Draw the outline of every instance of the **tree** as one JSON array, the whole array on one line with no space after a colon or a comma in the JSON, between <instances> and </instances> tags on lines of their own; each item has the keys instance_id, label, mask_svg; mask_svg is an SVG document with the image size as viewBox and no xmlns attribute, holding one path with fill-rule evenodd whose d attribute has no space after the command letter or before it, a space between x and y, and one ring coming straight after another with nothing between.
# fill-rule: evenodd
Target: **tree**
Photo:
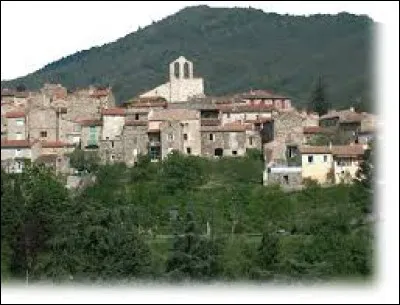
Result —
<instances>
[{"instance_id":1,"label":"tree","mask_svg":"<svg viewBox=\"0 0 400 305\"><path fill-rule=\"evenodd\" d=\"M325 88L322 77L320 75L319 77L316 86L312 94L311 102L308 106L308 111L311 112L316 112L320 117L328 112L330 106L326 99Z\"/></svg>"},{"instance_id":2,"label":"tree","mask_svg":"<svg viewBox=\"0 0 400 305\"><path fill-rule=\"evenodd\" d=\"M173 245L172 254L168 259L166 265L166 271L168 275L174 279L189 279L202 280L214 277L218 274L217 254L218 252L217 245L211 240L202 238L198 232L191 212L188 212L186 216L186 227L183 236L176 235Z\"/></svg>"},{"instance_id":3,"label":"tree","mask_svg":"<svg viewBox=\"0 0 400 305\"><path fill-rule=\"evenodd\" d=\"M374 164L375 152L374 143L370 143L369 147L364 152L363 158L360 164L359 168L356 173L356 177L354 180L354 186L353 191L351 194L351 199L359 204L364 212L369 213L373 212L373 198L375 183L375 169Z\"/></svg>"},{"instance_id":4,"label":"tree","mask_svg":"<svg viewBox=\"0 0 400 305\"><path fill-rule=\"evenodd\" d=\"M265 270L269 270L277 261L278 249L279 240L277 236L273 233L269 233L265 232L263 235L261 243L258 249L258 258L260 267Z\"/></svg>"},{"instance_id":5,"label":"tree","mask_svg":"<svg viewBox=\"0 0 400 305\"><path fill-rule=\"evenodd\" d=\"M7 177L6 182L7 187L3 190L1 200L1 219L2 243L7 244L10 248L11 259L10 266L10 272L14 278L20 278L24 277L28 281L32 278L37 278L38 274L34 271L36 267L40 262L39 258L41 253L48 251L48 242L53 237L55 230L59 224L65 204L68 200L68 195L66 190L62 184L53 173L46 168L34 165L26 167L23 173L16 175L11 175Z\"/></svg>"},{"instance_id":6,"label":"tree","mask_svg":"<svg viewBox=\"0 0 400 305\"><path fill-rule=\"evenodd\" d=\"M69 155L70 157L70 162L71 166L80 172L86 171L91 173L96 171L98 167L100 161L97 152L93 152L85 151L79 148L77 148Z\"/></svg>"}]
</instances>

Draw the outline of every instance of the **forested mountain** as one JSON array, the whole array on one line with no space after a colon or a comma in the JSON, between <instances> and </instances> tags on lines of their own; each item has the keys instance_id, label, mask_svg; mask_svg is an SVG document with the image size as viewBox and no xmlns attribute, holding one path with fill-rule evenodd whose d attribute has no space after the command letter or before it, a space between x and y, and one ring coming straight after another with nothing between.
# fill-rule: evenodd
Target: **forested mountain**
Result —
<instances>
[{"instance_id":1,"label":"forested mountain","mask_svg":"<svg viewBox=\"0 0 400 305\"><path fill-rule=\"evenodd\" d=\"M295 105L305 105L309 99L314 84L319 75L323 75L326 85L327 96L334 107L346 107L360 99L370 104L369 92L372 86L369 80L370 55L372 46L372 28L375 23L368 17L349 14L300 16L280 15L250 8L212 8L205 6L187 7L171 16L128 35L112 43L78 52L47 65L43 68L24 77L2 82L2 88L24 84L30 89L40 88L44 82L60 82L70 89L95 85L111 85L119 102L127 99L167 81L168 75L168 63L182 55L194 62L195 75L205 78L206 95L218 95L246 91L250 89L268 89L291 96Z\"/></svg>"}]
</instances>

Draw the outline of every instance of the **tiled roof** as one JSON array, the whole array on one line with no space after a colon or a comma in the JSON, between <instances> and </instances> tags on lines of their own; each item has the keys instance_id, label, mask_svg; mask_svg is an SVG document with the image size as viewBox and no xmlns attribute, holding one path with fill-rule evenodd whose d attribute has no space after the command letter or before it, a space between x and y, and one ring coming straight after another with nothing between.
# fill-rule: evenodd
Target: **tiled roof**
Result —
<instances>
[{"instance_id":1,"label":"tiled roof","mask_svg":"<svg viewBox=\"0 0 400 305\"><path fill-rule=\"evenodd\" d=\"M202 126L201 129L202 132L207 132L211 131L216 132L243 132L247 130L246 125L242 124L238 122L234 122L232 123L228 123L224 125L216 126Z\"/></svg>"},{"instance_id":2,"label":"tiled roof","mask_svg":"<svg viewBox=\"0 0 400 305\"><path fill-rule=\"evenodd\" d=\"M75 145L68 143L60 141L46 141L42 142L42 147L45 148L61 148L70 146L70 147Z\"/></svg>"},{"instance_id":3,"label":"tiled roof","mask_svg":"<svg viewBox=\"0 0 400 305\"><path fill-rule=\"evenodd\" d=\"M11 89L5 88L6 89L2 89L1 92L1 96L14 96L15 92L15 91Z\"/></svg>"},{"instance_id":4,"label":"tiled roof","mask_svg":"<svg viewBox=\"0 0 400 305\"><path fill-rule=\"evenodd\" d=\"M124 116L125 114L125 109L123 108L103 108L101 111L102 115L109 115Z\"/></svg>"},{"instance_id":5,"label":"tiled roof","mask_svg":"<svg viewBox=\"0 0 400 305\"><path fill-rule=\"evenodd\" d=\"M360 113L355 112L351 110L344 110L340 111L333 111L320 117L320 120L336 118L339 118L339 121L342 123L359 122L363 119L364 115Z\"/></svg>"},{"instance_id":6,"label":"tiled roof","mask_svg":"<svg viewBox=\"0 0 400 305\"><path fill-rule=\"evenodd\" d=\"M331 154L335 156L358 156L363 155L364 151L364 149L363 145L357 144L352 144L350 145L334 145L330 147L328 146L301 146L299 150L300 150L300 153L305 154Z\"/></svg>"},{"instance_id":7,"label":"tiled roof","mask_svg":"<svg viewBox=\"0 0 400 305\"><path fill-rule=\"evenodd\" d=\"M329 130L326 129L322 127L318 126L306 126L304 127L303 128L303 133L306 134L312 134L325 133L329 133Z\"/></svg>"},{"instance_id":8,"label":"tiled roof","mask_svg":"<svg viewBox=\"0 0 400 305\"><path fill-rule=\"evenodd\" d=\"M7 112L5 115L6 118L20 118L25 117L25 112L21 111L9 111L11 112Z\"/></svg>"},{"instance_id":9,"label":"tiled roof","mask_svg":"<svg viewBox=\"0 0 400 305\"><path fill-rule=\"evenodd\" d=\"M1 147L4 148L30 148L33 144L33 142L31 142L28 140L2 140L1 143Z\"/></svg>"},{"instance_id":10,"label":"tiled roof","mask_svg":"<svg viewBox=\"0 0 400 305\"><path fill-rule=\"evenodd\" d=\"M303 154L330 154L331 152L331 150L329 146L301 146L299 149L300 153Z\"/></svg>"},{"instance_id":11,"label":"tiled roof","mask_svg":"<svg viewBox=\"0 0 400 305\"><path fill-rule=\"evenodd\" d=\"M232 113L253 112L258 112L271 111L275 109L275 105L267 105L263 104L255 105L243 105L228 104L224 105L221 105L218 107L222 112L226 113L230 112Z\"/></svg>"},{"instance_id":12,"label":"tiled roof","mask_svg":"<svg viewBox=\"0 0 400 305\"><path fill-rule=\"evenodd\" d=\"M357 144L359 145L353 144L355 145L338 145L332 146L332 154L335 156L359 156L364 154L364 150L363 145Z\"/></svg>"},{"instance_id":13,"label":"tiled roof","mask_svg":"<svg viewBox=\"0 0 400 305\"><path fill-rule=\"evenodd\" d=\"M79 124L83 126L102 126L103 124L102 120L98 119L85 119L87 120L82 120L78 121Z\"/></svg>"},{"instance_id":14,"label":"tiled roof","mask_svg":"<svg viewBox=\"0 0 400 305\"><path fill-rule=\"evenodd\" d=\"M183 109L165 109L167 110L162 110L154 111L149 113L149 120L156 121L171 121L190 120L195 120L200 118L200 114L199 111L195 110Z\"/></svg>"}]
</instances>

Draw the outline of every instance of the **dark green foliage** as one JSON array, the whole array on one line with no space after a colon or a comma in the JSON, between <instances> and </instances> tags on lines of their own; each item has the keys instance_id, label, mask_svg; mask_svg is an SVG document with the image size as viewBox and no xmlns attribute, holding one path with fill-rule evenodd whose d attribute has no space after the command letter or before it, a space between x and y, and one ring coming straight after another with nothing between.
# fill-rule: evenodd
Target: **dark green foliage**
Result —
<instances>
[{"instance_id":1,"label":"dark green foliage","mask_svg":"<svg viewBox=\"0 0 400 305\"><path fill-rule=\"evenodd\" d=\"M313 92L312 91L312 95L310 103L308 107L308 111L318 113L319 116L325 115L328 111L330 107L329 103L327 100L325 85L321 76L318 79L316 86Z\"/></svg>"},{"instance_id":2,"label":"dark green foliage","mask_svg":"<svg viewBox=\"0 0 400 305\"><path fill-rule=\"evenodd\" d=\"M166 264L166 272L168 277L177 280L187 279L202 280L210 279L217 276L217 260L218 250L215 243L211 240L202 238L197 230L192 214L189 211L186 216L185 224L186 226L183 235L177 235L174 241L171 255Z\"/></svg>"},{"instance_id":3,"label":"dark green foliage","mask_svg":"<svg viewBox=\"0 0 400 305\"><path fill-rule=\"evenodd\" d=\"M2 82L2 88L19 85L22 81L30 89L39 88L46 82L60 82L69 88L84 87L94 84L104 85L109 84L113 87L117 101L122 102L167 81L168 75L168 64L182 54L194 63L195 74L205 79L205 92L210 95L218 95L246 91L252 88L268 89L289 95L297 106L306 106L309 100L312 84L316 75L324 72L326 82L329 86L326 93L334 108L348 108L357 98L362 97L368 102L371 70L372 32L373 21L366 16L358 16L350 14L300 16L280 15L249 8L212 8L204 6L186 8L175 14L115 41L105 45L78 52L49 64L36 72L18 79Z\"/></svg>"},{"instance_id":4,"label":"dark green foliage","mask_svg":"<svg viewBox=\"0 0 400 305\"><path fill-rule=\"evenodd\" d=\"M209 281L207 280L257 280L261 281L326 280L337 278L367 278L373 271L373 226L368 208L372 202L373 175L365 168L363 178L352 185L338 185L326 188L313 183L301 191L286 193L278 187L263 187L260 180L263 164L257 151L242 157L215 160L172 153L164 162L153 163L143 156L134 168L128 168L124 164L100 165L96 173L96 181L79 192L68 194L56 177L43 168L34 166L22 175L2 173L1 190L2 275L10 279L24 279L28 273L29 280L120 282L144 279ZM364 157L369 161L372 153Z\"/></svg>"},{"instance_id":5,"label":"dark green foliage","mask_svg":"<svg viewBox=\"0 0 400 305\"><path fill-rule=\"evenodd\" d=\"M261 243L258 249L258 259L260 267L267 270L271 268L277 261L278 252L278 248L279 238L273 233L264 233L262 239Z\"/></svg>"},{"instance_id":6,"label":"dark green foliage","mask_svg":"<svg viewBox=\"0 0 400 305\"><path fill-rule=\"evenodd\" d=\"M84 171L91 173L95 172L98 167L99 162L100 160L96 151L90 152L92 151L84 151L79 148L77 148L69 155L70 159L70 163L73 168L80 172L86 172Z\"/></svg>"}]
</instances>

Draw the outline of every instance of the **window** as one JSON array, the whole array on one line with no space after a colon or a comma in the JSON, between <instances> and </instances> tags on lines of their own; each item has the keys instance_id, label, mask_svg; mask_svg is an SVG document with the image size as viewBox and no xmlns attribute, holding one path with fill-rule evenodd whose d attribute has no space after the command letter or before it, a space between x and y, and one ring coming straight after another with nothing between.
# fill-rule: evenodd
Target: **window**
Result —
<instances>
[{"instance_id":1,"label":"window","mask_svg":"<svg viewBox=\"0 0 400 305\"><path fill-rule=\"evenodd\" d=\"M111 160L114 160L115 159L115 155L111 155Z\"/></svg>"},{"instance_id":2,"label":"window","mask_svg":"<svg viewBox=\"0 0 400 305\"><path fill-rule=\"evenodd\" d=\"M139 114L137 112L135 115L135 120L139 120Z\"/></svg>"},{"instance_id":3,"label":"window","mask_svg":"<svg viewBox=\"0 0 400 305\"><path fill-rule=\"evenodd\" d=\"M173 139L173 134L168 134L168 140L172 141Z\"/></svg>"},{"instance_id":4,"label":"window","mask_svg":"<svg viewBox=\"0 0 400 305\"><path fill-rule=\"evenodd\" d=\"M213 134L209 134L209 140L213 141L214 139L214 135Z\"/></svg>"},{"instance_id":5,"label":"window","mask_svg":"<svg viewBox=\"0 0 400 305\"><path fill-rule=\"evenodd\" d=\"M114 141L111 141L111 147L114 148Z\"/></svg>"},{"instance_id":6,"label":"window","mask_svg":"<svg viewBox=\"0 0 400 305\"><path fill-rule=\"evenodd\" d=\"M230 113L227 113L227 117L229 120L230 116Z\"/></svg>"},{"instance_id":7,"label":"window","mask_svg":"<svg viewBox=\"0 0 400 305\"><path fill-rule=\"evenodd\" d=\"M223 155L223 149L221 148L216 148L214 152L214 156L222 157Z\"/></svg>"},{"instance_id":8,"label":"window","mask_svg":"<svg viewBox=\"0 0 400 305\"><path fill-rule=\"evenodd\" d=\"M289 179L288 175L284 175L283 178L284 178L284 182L285 184L289 184Z\"/></svg>"},{"instance_id":9,"label":"window","mask_svg":"<svg viewBox=\"0 0 400 305\"><path fill-rule=\"evenodd\" d=\"M22 140L23 138L23 136L21 132L16 132L16 140Z\"/></svg>"},{"instance_id":10,"label":"window","mask_svg":"<svg viewBox=\"0 0 400 305\"><path fill-rule=\"evenodd\" d=\"M24 119L17 119L16 121L16 125L19 126L23 126L24 124Z\"/></svg>"},{"instance_id":11,"label":"window","mask_svg":"<svg viewBox=\"0 0 400 305\"><path fill-rule=\"evenodd\" d=\"M40 133L40 137L44 137L43 138L47 137L47 131L41 131Z\"/></svg>"},{"instance_id":12,"label":"window","mask_svg":"<svg viewBox=\"0 0 400 305\"><path fill-rule=\"evenodd\" d=\"M308 163L313 163L313 156L308 156Z\"/></svg>"},{"instance_id":13,"label":"window","mask_svg":"<svg viewBox=\"0 0 400 305\"><path fill-rule=\"evenodd\" d=\"M189 147L186 148L187 154L191 154L191 148Z\"/></svg>"},{"instance_id":14,"label":"window","mask_svg":"<svg viewBox=\"0 0 400 305\"><path fill-rule=\"evenodd\" d=\"M183 136L184 140L188 140L188 134L184 134Z\"/></svg>"},{"instance_id":15,"label":"window","mask_svg":"<svg viewBox=\"0 0 400 305\"><path fill-rule=\"evenodd\" d=\"M327 162L327 156L325 155L323 156L324 162Z\"/></svg>"},{"instance_id":16,"label":"window","mask_svg":"<svg viewBox=\"0 0 400 305\"><path fill-rule=\"evenodd\" d=\"M237 151L232 151L232 155L237 155Z\"/></svg>"},{"instance_id":17,"label":"window","mask_svg":"<svg viewBox=\"0 0 400 305\"><path fill-rule=\"evenodd\" d=\"M251 136L249 139L249 145L252 146L253 144L253 139Z\"/></svg>"}]
</instances>

